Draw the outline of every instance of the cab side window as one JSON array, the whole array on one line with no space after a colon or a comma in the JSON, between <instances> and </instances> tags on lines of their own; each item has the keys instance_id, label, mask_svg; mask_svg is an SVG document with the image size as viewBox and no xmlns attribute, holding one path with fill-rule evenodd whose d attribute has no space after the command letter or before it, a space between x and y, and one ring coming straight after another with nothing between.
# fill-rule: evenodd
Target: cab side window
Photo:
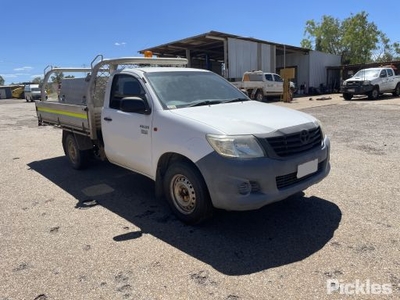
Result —
<instances>
[{"instance_id":1,"label":"cab side window","mask_svg":"<svg viewBox=\"0 0 400 300\"><path fill-rule=\"evenodd\" d=\"M265 74L265 77L267 81L273 81L273 78L271 74Z\"/></svg>"},{"instance_id":2,"label":"cab side window","mask_svg":"<svg viewBox=\"0 0 400 300\"><path fill-rule=\"evenodd\" d=\"M274 76L274 80L277 82L283 82L283 79L278 75L276 74L272 75Z\"/></svg>"},{"instance_id":3,"label":"cab side window","mask_svg":"<svg viewBox=\"0 0 400 300\"><path fill-rule=\"evenodd\" d=\"M110 98L109 107L115 109L120 109L120 103L122 98L129 97L140 97L144 99L145 93L143 88L140 82L134 77L129 75L123 74L118 74L114 76L112 85Z\"/></svg>"}]
</instances>

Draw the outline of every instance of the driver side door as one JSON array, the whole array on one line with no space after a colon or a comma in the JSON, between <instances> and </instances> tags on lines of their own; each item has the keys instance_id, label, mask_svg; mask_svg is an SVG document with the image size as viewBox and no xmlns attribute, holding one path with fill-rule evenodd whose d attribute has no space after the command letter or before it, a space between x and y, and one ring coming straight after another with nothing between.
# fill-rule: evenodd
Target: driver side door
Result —
<instances>
[{"instance_id":1,"label":"driver side door","mask_svg":"<svg viewBox=\"0 0 400 300\"><path fill-rule=\"evenodd\" d=\"M152 117L152 113L146 114L131 112L125 112L120 109L120 103L123 98L128 97L139 97L147 101L146 93L139 79L130 74L114 74L110 95L109 104L107 107L103 107L101 123L106 156L111 162L129 169L150 176L152 151L151 150L151 141L152 133L151 129Z\"/></svg>"}]
</instances>

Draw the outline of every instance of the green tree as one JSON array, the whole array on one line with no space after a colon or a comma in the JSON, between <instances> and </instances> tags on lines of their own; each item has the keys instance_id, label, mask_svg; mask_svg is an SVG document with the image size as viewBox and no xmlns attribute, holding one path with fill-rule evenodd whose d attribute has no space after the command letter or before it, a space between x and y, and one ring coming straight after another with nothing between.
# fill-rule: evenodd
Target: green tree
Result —
<instances>
[{"instance_id":1,"label":"green tree","mask_svg":"<svg viewBox=\"0 0 400 300\"><path fill-rule=\"evenodd\" d=\"M341 30L341 26L339 20L329 16L323 15L321 23L316 23L313 19L306 22L305 36L308 37L301 42L302 47L312 49L319 51L340 55L342 51L341 40L342 33Z\"/></svg>"},{"instance_id":2,"label":"green tree","mask_svg":"<svg viewBox=\"0 0 400 300\"><path fill-rule=\"evenodd\" d=\"M4 85L5 81L1 75L0 76L0 85Z\"/></svg>"},{"instance_id":3,"label":"green tree","mask_svg":"<svg viewBox=\"0 0 400 300\"><path fill-rule=\"evenodd\" d=\"M53 83L61 84L62 80L65 78L76 78L72 75L70 75L64 76L64 73L62 72L56 72L55 75L52 76L51 79Z\"/></svg>"},{"instance_id":4,"label":"green tree","mask_svg":"<svg viewBox=\"0 0 400 300\"><path fill-rule=\"evenodd\" d=\"M342 56L342 63L349 64L365 63L369 62L382 60L399 56L399 52L400 48L398 43L391 44L389 38L382 32L378 28L375 23L368 21L368 14L363 11L347 18L342 21L331 16L323 16L321 22L316 22L312 20L307 21L304 34L305 38L301 42L302 47L324 52L330 53Z\"/></svg>"},{"instance_id":5,"label":"green tree","mask_svg":"<svg viewBox=\"0 0 400 300\"><path fill-rule=\"evenodd\" d=\"M61 82L64 77L64 73L62 72L56 72L51 78L52 82L54 83L61 84Z\"/></svg>"},{"instance_id":6,"label":"green tree","mask_svg":"<svg viewBox=\"0 0 400 300\"><path fill-rule=\"evenodd\" d=\"M42 84L43 83L43 79L40 77L36 77L31 81L34 83L38 84Z\"/></svg>"},{"instance_id":7,"label":"green tree","mask_svg":"<svg viewBox=\"0 0 400 300\"><path fill-rule=\"evenodd\" d=\"M390 40L387 38L385 34L381 33L380 42L381 43L378 43L377 49L373 54L373 60L377 62L385 62L397 60L400 60L400 44L397 42L390 44Z\"/></svg>"}]
</instances>

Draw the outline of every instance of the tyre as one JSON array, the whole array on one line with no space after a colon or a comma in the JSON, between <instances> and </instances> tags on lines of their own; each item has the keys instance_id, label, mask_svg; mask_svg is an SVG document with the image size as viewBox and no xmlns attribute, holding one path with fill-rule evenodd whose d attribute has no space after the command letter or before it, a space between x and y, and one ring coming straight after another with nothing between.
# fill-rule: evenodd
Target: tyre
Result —
<instances>
[{"instance_id":1,"label":"tyre","mask_svg":"<svg viewBox=\"0 0 400 300\"><path fill-rule=\"evenodd\" d=\"M393 93L392 92L393 96L397 97L400 96L400 84L399 82L395 88L394 92Z\"/></svg>"},{"instance_id":2,"label":"tyre","mask_svg":"<svg viewBox=\"0 0 400 300\"><path fill-rule=\"evenodd\" d=\"M344 93L343 96L344 99L347 100L351 100L353 96L353 95L348 93Z\"/></svg>"},{"instance_id":3,"label":"tyre","mask_svg":"<svg viewBox=\"0 0 400 300\"><path fill-rule=\"evenodd\" d=\"M255 94L253 94L253 90L249 89L248 91L247 89L247 93L250 99L255 100Z\"/></svg>"},{"instance_id":4,"label":"tyre","mask_svg":"<svg viewBox=\"0 0 400 300\"><path fill-rule=\"evenodd\" d=\"M255 100L262 102L264 100L264 96L262 91L258 91L255 96Z\"/></svg>"},{"instance_id":5,"label":"tyre","mask_svg":"<svg viewBox=\"0 0 400 300\"><path fill-rule=\"evenodd\" d=\"M79 150L78 145L75 138L73 134L69 133L70 134L67 134L63 142L64 151L71 165L74 169L83 169L88 166L89 158L88 152L86 149L85 151Z\"/></svg>"},{"instance_id":6,"label":"tyre","mask_svg":"<svg viewBox=\"0 0 400 300\"><path fill-rule=\"evenodd\" d=\"M164 179L163 185L166 198L174 214L183 222L189 224L197 224L204 220L212 215L213 208L207 188L203 178L198 170L190 164L186 162L175 162L167 170Z\"/></svg>"},{"instance_id":7,"label":"tyre","mask_svg":"<svg viewBox=\"0 0 400 300\"><path fill-rule=\"evenodd\" d=\"M377 87L373 87L375 88L368 94L368 99L373 100L374 100L378 99L379 95L379 89Z\"/></svg>"}]
</instances>

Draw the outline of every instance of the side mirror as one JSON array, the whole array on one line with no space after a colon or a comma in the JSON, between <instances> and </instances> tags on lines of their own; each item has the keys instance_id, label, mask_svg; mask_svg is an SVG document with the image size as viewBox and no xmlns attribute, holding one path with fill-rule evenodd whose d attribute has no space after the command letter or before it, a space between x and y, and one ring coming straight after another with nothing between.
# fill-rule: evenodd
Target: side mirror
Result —
<instances>
[{"instance_id":1,"label":"side mirror","mask_svg":"<svg viewBox=\"0 0 400 300\"><path fill-rule=\"evenodd\" d=\"M130 112L148 115L151 113L151 109L146 101L139 97L126 97L122 99L121 98L120 109L121 111L126 112Z\"/></svg>"}]
</instances>

